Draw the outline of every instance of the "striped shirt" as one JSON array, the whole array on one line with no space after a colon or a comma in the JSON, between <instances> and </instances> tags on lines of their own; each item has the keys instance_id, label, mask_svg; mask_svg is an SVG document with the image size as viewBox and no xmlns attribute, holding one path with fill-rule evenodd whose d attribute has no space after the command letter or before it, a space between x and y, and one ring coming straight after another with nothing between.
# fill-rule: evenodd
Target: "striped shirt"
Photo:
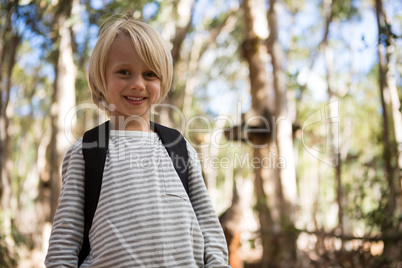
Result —
<instances>
[{"instance_id":1,"label":"striped shirt","mask_svg":"<svg viewBox=\"0 0 402 268\"><path fill-rule=\"evenodd\" d=\"M171 159L156 133L129 131L120 131L110 130L109 149L106 159L101 191L98 205L89 234L91 250L81 267L215 267L227 267L227 249L225 239L202 178L200 164L195 150L187 143L189 158L188 176L189 196L186 192L175 170ZM82 152L82 139L79 139L67 152L62 165L62 187L45 262L46 267L77 267L78 256L83 238L84 220L84 162Z\"/></svg>"}]
</instances>

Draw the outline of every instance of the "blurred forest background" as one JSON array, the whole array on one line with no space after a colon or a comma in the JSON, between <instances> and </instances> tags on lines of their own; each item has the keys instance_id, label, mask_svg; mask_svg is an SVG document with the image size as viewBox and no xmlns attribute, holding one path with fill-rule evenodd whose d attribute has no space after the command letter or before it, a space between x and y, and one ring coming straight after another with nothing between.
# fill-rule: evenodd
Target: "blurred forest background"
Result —
<instances>
[{"instance_id":1,"label":"blurred forest background","mask_svg":"<svg viewBox=\"0 0 402 268\"><path fill-rule=\"evenodd\" d=\"M86 71L90 54L96 42L100 23L112 13L127 13L152 25L170 42L175 65L175 78L172 91L165 103L155 108L155 120L180 129L199 153L205 180L228 241L231 267L402 267L402 126L401 109L402 87L402 2L398 0L182 0L157 1L136 0L0 0L0 205L0 267L42 267L61 184L60 165L67 148L87 130L108 118L92 104L86 78Z\"/></svg>"}]
</instances>

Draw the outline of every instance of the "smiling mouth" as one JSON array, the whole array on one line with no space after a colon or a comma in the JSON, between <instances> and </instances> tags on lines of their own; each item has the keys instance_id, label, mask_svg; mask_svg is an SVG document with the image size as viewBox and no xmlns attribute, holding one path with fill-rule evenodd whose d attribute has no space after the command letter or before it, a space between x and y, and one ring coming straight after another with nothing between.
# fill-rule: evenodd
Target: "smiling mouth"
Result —
<instances>
[{"instance_id":1,"label":"smiling mouth","mask_svg":"<svg viewBox=\"0 0 402 268\"><path fill-rule=\"evenodd\" d=\"M142 105L145 102L147 98L145 97L132 97L124 96L125 100L130 104L136 106Z\"/></svg>"},{"instance_id":2,"label":"smiling mouth","mask_svg":"<svg viewBox=\"0 0 402 268\"><path fill-rule=\"evenodd\" d=\"M124 97L128 100L135 101L141 101L147 99L144 97L130 97L126 96Z\"/></svg>"}]
</instances>

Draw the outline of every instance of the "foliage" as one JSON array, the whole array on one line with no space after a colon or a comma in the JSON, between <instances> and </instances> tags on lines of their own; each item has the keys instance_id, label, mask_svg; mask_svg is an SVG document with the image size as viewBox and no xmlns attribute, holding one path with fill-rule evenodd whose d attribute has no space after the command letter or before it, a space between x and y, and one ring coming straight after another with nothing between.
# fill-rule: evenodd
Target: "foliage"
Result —
<instances>
[{"instance_id":1,"label":"foliage","mask_svg":"<svg viewBox=\"0 0 402 268\"><path fill-rule=\"evenodd\" d=\"M331 12L332 10L332 16L337 18L341 20L349 20L358 15L358 8L356 7L357 1L349 0L333 0L332 3Z\"/></svg>"},{"instance_id":2,"label":"foliage","mask_svg":"<svg viewBox=\"0 0 402 268\"><path fill-rule=\"evenodd\" d=\"M7 212L0 211L0 267L7 267L12 268L17 266L19 259L18 248L22 246L27 244L27 240L25 236L20 233L13 221L11 221L12 224L10 229L11 233L10 237L6 236L4 231L6 227L4 225L4 219ZM10 247L10 244L14 244L14 247Z\"/></svg>"},{"instance_id":3,"label":"foliage","mask_svg":"<svg viewBox=\"0 0 402 268\"><path fill-rule=\"evenodd\" d=\"M2 234L0 234L0 266L3 267L8 267L12 268L13 267L17 267L18 259L16 253L11 253L5 242L6 236Z\"/></svg>"}]
</instances>

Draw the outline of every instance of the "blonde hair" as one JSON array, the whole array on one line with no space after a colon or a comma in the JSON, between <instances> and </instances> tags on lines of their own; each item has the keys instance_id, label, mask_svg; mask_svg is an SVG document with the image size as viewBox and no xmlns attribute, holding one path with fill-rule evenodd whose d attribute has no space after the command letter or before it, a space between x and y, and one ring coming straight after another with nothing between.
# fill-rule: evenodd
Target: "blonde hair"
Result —
<instances>
[{"instance_id":1,"label":"blonde hair","mask_svg":"<svg viewBox=\"0 0 402 268\"><path fill-rule=\"evenodd\" d=\"M154 28L143 22L127 16L112 16L103 23L101 27L101 31L97 42L90 58L88 70L88 81L92 96L93 102L100 108L105 109L109 116L110 114L106 97L106 67L108 55L112 44L117 37L122 34L131 38L135 49L141 59L156 75L161 81L160 95L158 101L159 104L167 95L172 85L173 73L173 62L170 50L167 43L159 33Z\"/></svg>"}]
</instances>

